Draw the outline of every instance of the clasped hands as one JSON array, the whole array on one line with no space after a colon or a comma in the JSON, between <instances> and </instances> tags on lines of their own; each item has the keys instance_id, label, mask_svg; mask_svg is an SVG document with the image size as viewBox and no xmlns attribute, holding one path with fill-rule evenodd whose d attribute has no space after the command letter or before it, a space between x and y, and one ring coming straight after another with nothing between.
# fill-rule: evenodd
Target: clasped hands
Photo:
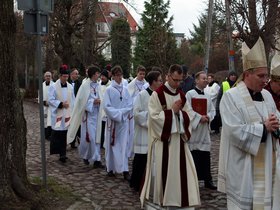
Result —
<instances>
[{"instance_id":1,"label":"clasped hands","mask_svg":"<svg viewBox=\"0 0 280 210\"><path fill-rule=\"evenodd\" d=\"M273 114L269 114L268 118L265 120L264 124L268 132L273 132L277 130L278 128L279 130L279 121L276 116L276 115L272 113Z\"/></svg>"}]
</instances>

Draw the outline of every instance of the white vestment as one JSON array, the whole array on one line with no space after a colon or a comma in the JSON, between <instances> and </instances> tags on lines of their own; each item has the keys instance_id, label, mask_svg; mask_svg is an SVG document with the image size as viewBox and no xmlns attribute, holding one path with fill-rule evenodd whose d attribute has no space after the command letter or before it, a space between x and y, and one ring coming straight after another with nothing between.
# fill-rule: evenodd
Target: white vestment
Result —
<instances>
[{"instance_id":1,"label":"white vestment","mask_svg":"<svg viewBox=\"0 0 280 210\"><path fill-rule=\"evenodd\" d=\"M135 78L128 84L127 89L128 87L128 91L131 97L133 102L133 105L134 107L135 99L140 92L141 91L146 89L149 85L145 80L141 81L137 80L137 78ZM134 126L135 122L133 115L133 109L130 114L129 121L129 126L130 142L132 143L130 146L131 151L131 155L134 153L133 148L134 134L135 130Z\"/></svg>"},{"instance_id":2,"label":"white vestment","mask_svg":"<svg viewBox=\"0 0 280 210\"><path fill-rule=\"evenodd\" d=\"M186 102L182 110L177 116L171 108L175 101L181 99L180 95L166 83L165 87L161 86L164 90L168 88L170 92L174 93L171 95L165 91L163 92L166 102L166 109L164 109L159 99L159 95L157 91L154 91L150 98L148 109L149 113L148 118L148 154L145 181L140 195L141 205L144 205L145 200L151 201L152 196L152 202L158 205L166 207L188 207L200 205L200 200L198 183L196 171L191 153L190 152L187 143L191 129L191 125L186 122L184 116L189 115L190 105ZM167 172L165 182L164 182L162 172L164 168ZM168 153L164 152L166 141L168 141L167 148ZM166 136L167 133L168 139L163 140L162 136ZM185 202L188 202L187 206L183 206ZM168 129L164 130L166 125L168 125ZM167 158L166 162L162 159ZM185 98L184 94L182 93L183 97ZM163 184L165 183L165 190Z\"/></svg>"},{"instance_id":3,"label":"white vestment","mask_svg":"<svg viewBox=\"0 0 280 210\"><path fill-rule=\"evenodd\" d=\"M227 193L227 201L228 209L240 210L263 209L267 210L271 209L273 200L272 197L272 188L274 175L275 159L275 140L269 132L265 142L261 143L264 127L263 123L270 113L276 113L276 107L271 95L268 91L262 89L261 93L264 101L253 101L247 88L244 82L239 82L237 86L224 93L221 101L220 108L223 126L222 128L219 159L218 190Z\"/></svg>"},{"instance_id":4,"label":"white vestment","mask_svg":"<svg viewBox=\"0 0 280 210\"><path fill-rule=\"evenodd\" d=\"M132 100L128 92L127 88L121 84L117 84L114 80L112 83L106 90L104 95L103 106L105 112L107 116L106 128L105 143L105 151L107 171L111 171L119 173L126 171L128 171L128 159L130 156L131 151L129 145L131 145L129 134L129 115L132 109L133 109Z\"/></svg>"},{"instance_id":5,"label":"white vestment","mask_svg":"<svg viewBox=\"0 0 280 210\"><path fill-rule=\"evenodd\" d=\"M219 94L220 87L215 81L212 85L212 86L207 85L205 89L204 88L204 93L208 94L209 96L210 94L210 97L214 106L215 107L216 107L218 92Z\"/></svg>"},{"instance_id":6,"label":"white vestment","mask_svg":"<svg viewBox=\"0 0 280 210\"><path fill-rule=\"evenodd\" d=\"M71 122L67 133L67 143L71 143L75 138L79 127L82 123L84 117L85 120L85 111L88 109L86 108L91 109L90 107L89 100L91 92L91 90L93 91L93 95L94 97L94 92L91 87L90 86L92 81L88 78L84 80L84 81L80 87L81 91L78 91L75 101L74 109L73 109ZM100 97L101 93L100 85L95 91L96 92L96 96ZM98 133L100 133L101 127L96 121L95 124L97 124L96 136L98 136ZM96 137L97 138L93 137L95 135L93 134L90 136L94 139L95 143L99 144L100 142L100 138ZM97 119L101 119L101 112L99 112L99 109L94 111L97 112L98 110L98 114ZM102 101L102 100L101 99L101 104L97 107L101 107Z\"/></svg>"},{"instance_id":7,"label":"white vestment","mask_svg":"<svg viewBox=\"0 0 280 210\"><path fill-rule=\"evenodd\" d=\"M100 99L100 84L96 82L90 82L90 93L87 100L83 114L83 119L81 125L81 141L79 147L79 151L81 158L86 159L91 163L95 161L99 161L101 160L100 151L100 139L97 138L97 132L99 113L99 109L100 105L98 104L94 104L94 100L96 99Z\"/></svg>"},{"instance_id":8,"label":"white vestment","mask_svg":"<svg viewBox=\"0 0 280 210\"><path fill-rule=\"evenodd\" d=\"M44 119L45 127L51 126L51 110L49 106L44 106L44 115L45 121ZM48 91L50 86L54 84L53 80L52 82L51 80L50 83L47 87L46 82L45 80L43 83L43 101L49 102L48 101Z\"/></svg>"},{"instance_id":9,"label":"white vestment","mask_svg":"<svg viewBox=\"0 0 280 210\"><path fill-rule=\"evenodd\" d=\"M101 101L103 101L104 95L107 88L111 85L111 81L109 79L106 85L101 85L101 81L100 84L100 90L101 94L100 97ZM100 106L101 115L101 119L102 121L106 121L106 115L104 110L102 106Z\"/></svg>"},{"instance_id":10,"label":"white vestment","mask_svg":"<svg viewBox=\"0 0 280 210\"><path fill-rule=\"evenodd\" d=\"M210 137L209 124L207 123L200 123L201 116L199 113L195 112L194 117L191 123L192 125L192 134L190 139L188 143L190 151L196 150L205 151L210 151L211 147L211 141ZM215 108L209 95L205 93L205 95L200 94L196 93L198 92L194 89L189 91L186 94L187 101L191 104L192 98L203 98L207 99L207 115L209 118L209 123L214 119L215 113Z\"/></svg>"},{"instance_id":11,"label":"white vestment","mask_svg":"<svg viewBox=\"0 0 280 210\"><path fill-rule=\"evenodd\" d=\"M72 117L71 116L71 110L73 109L75 98L74 94L73 87L70 83L67 82L67 87L62 89L60 80L59 78L56 82L49 87L48 96L48 102L51 109L51 121L52 129L55 130L67 130L69 126L70 121L66 118ZM61 102L66 102L66 100L69 104L69 106L67 109L63 108L62 109L58 108L58 107ZM59 121L61 123L58 123L58 119Z\"/></svg>"},{"instance_id":12,"label":"white vestment","mask_svg":"<svg viewBox=\"0 0 280 210\"><path fill-rule=\"evenodd\" d=\"M134 137L134 153L141 154L147 154L148 148L148 104L150 97L150 95L147 90L142 90L138 95L135 100L133 111L134 115L135 126Z\"/></svg>"}]
</instances>

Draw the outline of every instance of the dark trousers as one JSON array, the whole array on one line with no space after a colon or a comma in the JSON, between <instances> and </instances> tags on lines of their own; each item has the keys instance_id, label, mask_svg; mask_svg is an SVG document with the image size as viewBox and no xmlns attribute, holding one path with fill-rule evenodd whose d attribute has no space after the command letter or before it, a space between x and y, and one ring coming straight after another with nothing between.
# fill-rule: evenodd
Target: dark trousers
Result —
<instances>
[{"instance_id":1,"label":"dark trousers","mask_svg":"<svg viewBox=\"0 0 280 210\"><path fill-rule=\"evenodd\" d=\"M102 125L101 130L102 128L101 133L101 148L104 148L104 144L105 134L105 129L106 121L102 121Z\"/></svg>"},{"instance_id":2,"label":"dark trousers","mask_svg":"<svg viewBox=\"0 0 280 210\"><path fill-rule=\"evenodd\" d=\"M211 181L212 181L211 170L210 156L210 152L206 151L194 150L190 152L192 154L196 169L197 172L198 180Z\"/></svg>"},{"instance_id":3,"label":"dark trousers","mask_svg":"<svg viewBox=\"0 0 280 210\"><path fill-rule=\"evenodd\" d=\"M45 139L50 140L51 136L51 132L52 132L51 126L49 126L45 128Z\"/></svg>"},{"instance_id":4,"label":"dark trousers","mask_svg":"<svg viewBox=\"0 0 280 210\"><path fill-rule=\"evenodd\" d=\"M213 130L217 132L219 132L219 128L221 127L221 119L220 115L216 115L213 120L212 120L210 124L211 130Z\"/></svg>"},{"instance_id":5,"label":"dark trousers","mask_svg":"<svg viewBox=\"0 0 280 210\"><path fill-rule=\"evenodd\" d=\"M130 183L130 187L134 188L135 191L139 191L140 189L141 184L143 177L145 174L146 165L147 161L147 154L135 154L133 162L132 171L132 173Z\"/></svg>"},{"instance_id":6,"label":"dark trousers","mask_svg":"<svg viewBox=\"0 0 280 210\"><path fill-rule=\"evenodd\" d=\"M52 130L50 146L50 154L59 154L61 158L66 156L67 133L67 130L61 131Z\"/></svg>"}]
</instances>

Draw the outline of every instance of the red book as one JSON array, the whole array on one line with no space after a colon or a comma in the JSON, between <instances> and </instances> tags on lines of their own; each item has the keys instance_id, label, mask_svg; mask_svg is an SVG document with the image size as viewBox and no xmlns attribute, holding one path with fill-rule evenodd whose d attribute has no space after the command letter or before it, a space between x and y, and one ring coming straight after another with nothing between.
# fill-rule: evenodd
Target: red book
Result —
<instances>
[{"instance_id":1,"label":"red book","mask_svg":"<svg viewBox=\"0 0 280 210\"><path fill-rule=\"evenodd\" d=\"M207 99L205 98L192 98L191 101L191 103L193 110L201 115L207 115Z\"/></svg>"}]
</instances>

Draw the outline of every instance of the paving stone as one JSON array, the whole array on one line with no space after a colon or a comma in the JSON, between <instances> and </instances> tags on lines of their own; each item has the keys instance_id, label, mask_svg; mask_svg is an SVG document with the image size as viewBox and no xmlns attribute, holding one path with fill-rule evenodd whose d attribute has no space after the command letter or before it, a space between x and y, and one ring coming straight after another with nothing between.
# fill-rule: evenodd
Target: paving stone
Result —
<instances>
[{"instance_id":1,"label":"paving stone","mask_svg":"<svg viewBox=\"0 0 280 210\"><path fill-rule=\"evenodd\" d=\"M79 155L77 149L71 149L69 145L67 148L67 155L69 159L68 163L63 164L58 161L58 155L49 156L49 141L45 141L46 153L47 176L52 177L63 184L68 186L72 189L74 193L86 199L84 206L72 205L73 209L96 209L117 210L115 209L135 210L140 209L140 205L139 194L133 191L129 186L128 182L124 180L122 174L117 174L116 178L106 177L106 171L101 169L93 169L92 166L85 166ZM41 152L40 147L39 108L38 104L32 102L24 101L24 111L27 124L27 153L26 157L27 161L27 170L30 177L41 176L41 160L40 156ZM222 210L226 209L226 198L225 194L205 189L203 182L199 182L202 205L195 209L208 209ZM213 141L211 155L212 156L211 165L213 180L216 184L218 168L219 140L220 136L218 135L211 134L212 142ZM104 150L102 150L103 164L105 164L104 155ZM130 160L129 162L131 170L132 159Z\"/></svg>"}]
</instances>

